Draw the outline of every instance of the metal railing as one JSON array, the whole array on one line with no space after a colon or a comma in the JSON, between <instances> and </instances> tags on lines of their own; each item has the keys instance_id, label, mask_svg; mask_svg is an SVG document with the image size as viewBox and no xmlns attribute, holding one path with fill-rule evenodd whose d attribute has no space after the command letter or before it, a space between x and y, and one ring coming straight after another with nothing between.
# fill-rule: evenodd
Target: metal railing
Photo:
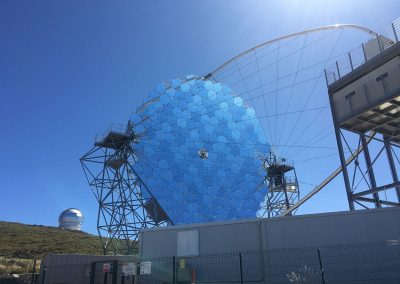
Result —
<instances>
[{"instance_id":1,"label":"metal railing","mask_svg":"<svg viewBox=\"0 0 400 284\"><path fill-rule=\"evenodd\" d=\"M325 69L325 74L326 82L328 86L335 82L339 79L348 74L374 57L372 53L372 57L366 49L366 44L362 44L361 46L357 48L352 50L345 55L339 58L333 65L329 66ZM394 44L400 40L400 18L391 23L390 27L384 32L380 35L370 40L367 44L374 44L378 47L378 52L376 55L384 51Z\"/></svg>"},{"instance_id":2,"label":"metal railing","mask_svg":"<svg viewBox=\"0 0 400 284\"><path fill-rule=\"evenodd\" d=\"M111 123L109 127L107 128L103 134L95 134L94 142L99 142L103 140L108 134L110 132L122 133L126 133L127 127L127 126L128 125L124 124Z\"/></svg>"}]
</instances>

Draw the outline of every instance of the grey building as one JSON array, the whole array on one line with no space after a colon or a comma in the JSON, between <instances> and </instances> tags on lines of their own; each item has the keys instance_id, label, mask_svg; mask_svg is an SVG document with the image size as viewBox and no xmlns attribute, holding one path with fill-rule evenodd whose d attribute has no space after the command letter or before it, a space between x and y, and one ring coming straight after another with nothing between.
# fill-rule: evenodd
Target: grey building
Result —
<instances>
[{"instance_id":1,"label":"grey building","mask_svg":"<svg viewBox=\"0 0 400 284\"><path fill-rule=\"evenodd\" d=\"M351 283L358 281L365 283L400 283L400 208L378 209L317 214L266 219L251 219L214 223L186 225L142 230L140 238L140 261L152 261L152 275L140 276L144 283L160 283L184 280L199 283L207 282L226 283L288 283L303 280L308 283L321 283L322 279L330 283Z\"/></svg>"},{"instance_id":2,"label":"grey building","mask_svg":"<svg viewBox=\"0 0 400 284\"><path fill-rule=\"evenodd\" d=\"M138 258L131 256L90 256L68 255L48 255L42 262L40 276L37 283L122 283L172 283L176 284L191 283L400 283L400 208L387 208L358 211L328 213L265 219L251 219L148 229L141 231ZM130 276L123 277L123 268L128 264L137 264L141 273L134 279ZM109 272L105 272L106 265L111 265Z\"/></svg>"}]
</instances>

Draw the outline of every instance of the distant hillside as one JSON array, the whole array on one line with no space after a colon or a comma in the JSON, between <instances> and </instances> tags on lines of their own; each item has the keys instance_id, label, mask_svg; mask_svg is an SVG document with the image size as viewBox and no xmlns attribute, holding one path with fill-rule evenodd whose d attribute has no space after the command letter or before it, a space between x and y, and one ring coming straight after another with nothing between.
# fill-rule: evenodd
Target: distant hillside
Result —
<instances>
[{"instance_id":1,"label":"distant hillside","mask_svg":"<svg viewBox=\"0 0 400 284\"><path fill-rule=\"evenodd\" d=\"M75 231L69 231L55 227L51 227L34 225L27 225L18 223L2 222L0 220L0 256L29 259L36 258L40 258L50 253L56 253L65 254L69 253L84 254L101 254L103 253L100 242L98 237L83 232Z\"/></svg>"}]
</instances>

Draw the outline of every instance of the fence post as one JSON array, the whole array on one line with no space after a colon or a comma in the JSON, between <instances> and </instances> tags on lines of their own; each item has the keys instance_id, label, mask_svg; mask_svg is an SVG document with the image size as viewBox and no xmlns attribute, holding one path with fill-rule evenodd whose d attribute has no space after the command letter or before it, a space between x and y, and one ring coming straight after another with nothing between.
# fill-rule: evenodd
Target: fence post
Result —
<instances>
[{"instance_id":1,"label":"fence post","mask_svg":"<svg viewBox=\"0 0 400 284\"><path fill-rule=\"evenodd\" d=\"M240 251L239 256L240 272L240 283L243 284L243 274L242 259L242 254Z\"/></svg>"},{"instance_id":2,"label":"fence post","mask_svg":"<svg viewBox=\"0 0 400 284\"><path fill-rule=\"evenodd\" d=\"M271 283L272 281L271 282L272 276L271 278L272 272L271 274L271 269L270 262L271 264L270 257L269 253L270 253L268 249L266 249L263 251L263 255L265 252L266 264L265 262L266 270L266 275L265 282L267 283Z\"/></svg>"},{"instance_id":3,"label":"fence post","mask_svg":"<svg viewBox=\"0 0 400 284\"><path fill-rule=\"evenodd\" d=\"M118 264L118 260L114 260L113 262L112 279L112 284L117 284L118 278L118 271L119 267Z\"/></svg>"},{"instance_id":4,"label":"fence post","mask_svg":"<svg viewBox=\"0 0 400 284\"><path fill-rule=\"evenodd\" d=\"M31 279L31 284L34 284L34 281L36 269L35 270L36 266L36 257L33 262L33 265Z\"/></svg>"},{"instance_id":5,"label":"fence post","mask_svg":"<svg viewBox=\"0 0 400 284\"><path fill-rule=\"evenodd\" d=\"M336 67L338 74L339 80L341 77L339 67L338 61L336 61Z\"/></svg>"},{"instance_id":6,"label":"fence post","mask_svg":"<svg viewBox=\"0 0 400 284\"><path fill-rule=\"evenodd\" d=\"M382 45L381 39L379 35L376 37L377 41L380 51L381 54L384 50L384 47Z\"/></svg>"},{"instance_id":7,"label":"fence post","mask_svg":"<svg viewBox=\"0 0 400 284\"><path fill-rule=\"evenodd\" d=\"M363 42L362 44L362 47L364 58L365 63L364 61L365 64L367 61L367 57L365 49L365 46Z\"/></svg>"},{"instance_id":8,"label":"fence post","mask_svg":"<svg viewBox=\"0 0 400 284\"><path fill-rule=\"evenodd\" d=\"M329 83L327 74L326 69L324 69L324 73L326 81L327 88L328 86L329 88Z\"/></svg>"},{"instance_id":9,"label":"fence post","mask_svg":"<svg viewBox=\"0 0 400 284\"><path fill-rule=\"evenodd\" d=\"M348 55L350 63L351 68L352 72L354 70L353 65L351 54L349 51Z\"/></svg>"},{"instance_id":10,"label":"fence post","mask_svg":"<svg viewBox=\"0 0 400 284\"><path fill-rule=\"evenodd\" d=\"M90 281L90 284L94 284L95 276L96 262L92 262L91 265Z\"/></svg>"},{"instance_id":11,"label":"fence post","mask_svg":"<svg viewBox=\"0 0 400 284\"><path fill-rule=\"evenodd\" d=\"M396 42L398 42L399 41L396 30L394 23L392 22L391 26L392 26L393 31Z\"/></svg>"},{"instance_id":12,"label":"fence post","mask_svg":"<svg viewBox=\"0 0 400 284\"><path fill-rule=\"evenodd\" d=\"M322 283L325 284L324 270L323 267L321 258L320 249L317 249L319 261L320 269L321 273Z\"/></svg>"},{"instance_id":13,"label":"fence post","mask_svg":"<svg viewBox=\"0 0 400 284\"><path fill-rule=\"evenodd\" d=\"M45 282L46 270L47 270L46 266L44 266L43 271L42 284L46 283Z\"/></svg>"},{"instance_id":14,"label":"fence post","mask_svg":"<svg viewBox=\"0 0 400 284\"><path fill-rule=\"evenodd\" d=\"M172 279L173 278L172 280L173 284L177 283L176 282L176 277L175 272L176 274L176 258L177 257L173 256L173 266L172 268L173 272L172 277L173 275Z\"/></svg>"},{"instance_id":15,"label":"fence post","mask_svg":"<svg viewBox=\"0 0 400 284\"><path fill-rule=\"evenodd\" d=\"M133 275L132 282L132 284L136 284L135 283L135 277L137 281L136 282L140 282L140 262L138 262L136 268L136 272L135 274L137 275Z\"/></svg>"}]
</instances>

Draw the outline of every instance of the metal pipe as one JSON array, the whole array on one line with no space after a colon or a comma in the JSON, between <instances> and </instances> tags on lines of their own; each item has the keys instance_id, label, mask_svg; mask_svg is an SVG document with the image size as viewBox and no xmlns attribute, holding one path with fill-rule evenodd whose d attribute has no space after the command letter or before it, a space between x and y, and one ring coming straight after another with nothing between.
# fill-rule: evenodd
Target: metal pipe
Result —
<instances>
[{"instance_id":1,"label":"metal pipe","mask_svg":"<svg viewBox=\"0 0 400 284\"><path fill-rule=\"evenodd\" d=\"M378 187L368 190L356 193L357 194L353 194L353 198L357 198L362 197L366 195L373 194L390 189L395 187L399 187L400 186L400 182L396 181L398 182L396 182Z\"/></svg>"},{"instance_id":2,"label":"metal pipe","mask_svg":"<svg viewBox=\"0 0 400 284\"><path fill-rule=\"evenodd\" d=\"M381 204L383 204L389 206L396 207L400 207L400 203L387 201L383 200L381 200ZM371 198L362 197L358 197L354 199L357 200L364 202L369 202L374 203L375 201L375 200Z\"/></svg>"}]
</instances>

